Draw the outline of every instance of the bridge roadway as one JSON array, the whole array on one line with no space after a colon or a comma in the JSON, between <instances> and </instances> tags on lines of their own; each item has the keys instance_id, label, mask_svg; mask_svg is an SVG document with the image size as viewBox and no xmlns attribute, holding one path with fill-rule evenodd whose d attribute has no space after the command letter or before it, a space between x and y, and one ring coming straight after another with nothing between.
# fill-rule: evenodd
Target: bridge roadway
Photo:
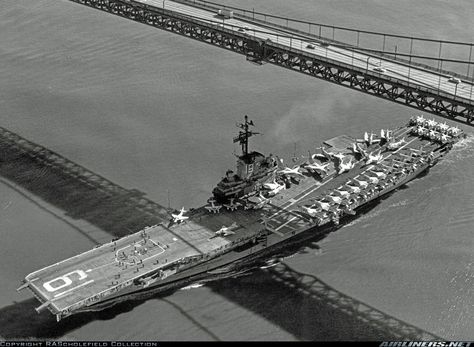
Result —
<instances>
[{"instance_id":1,"label":"bridge roadway","mask_svg":"<svg viewBox=\"0 0 474 347\"><path fill-rule=\"evenodd\" d=\"M456 84L448 81L450 76L417 67L406 65L396 61L385 58L354 51L331 45L325 46L316 43L308 37L302 39L298 33L292 36L287 33L292 29L285 30L271 29L266 25L241 20L237 18L233 18L222 20L212 11L169 0L136 0L136 1L156 7L191 16L196 19L211 23L219 22L218 27L222 24L225 28L238 31L239 28L248 28L245 32L250 35L263 40L269 39L288 48L308 54L315 55L354 66L363 69L369 70L379 75L383 74L372 69L380 67L385 70L384 75L402 80L414 86L420 86L443 92L468 102L474 105L473 84L466 81ZM313 42L314 48L306 47Z\"/></svg>"},{"instance_id":2,"label":"bridge roadway","mask_svg":"<svg viewBox=\"0 0 474 347\"><path fill-rule=\"evenodd\" d=\"M152 23L137 16L130 16L131 11L105 10L136 20L205 41L209 43L249 55L257 56L256 60L266 61L350 87L376 96L452 119L458 117L470 124L474 119L474 85L472 81L464 80L457 84L449 81L450 76L430 69L393 60L371 53L345 47L336 43L325 45L314 35L304 35L289 28L279 27L268 22L254 21L250 17L236 16L227 19L217 16L216 9L204 8L185 0L111 0L115 2L126 3L124 9L128 6L135 8L152 9L151 14L164 13L160 23ZM256 43L265 42L266 50L260 58L258 52L251 52L256 47ZM100 0L71 0L98 7L92 3ZM175 24L168 25L165 21L170 17ZM184 27L191 23L192 30ZM236 43L235 37L244 39ZM311 43L314 47L307 47Z\"/></svg>"},{"instance_id":3,"label":"bridge roadway","mask_svg":"<svg viewBox=\"0 0 474 347\"><path fill-rule=\"evenodd\" d=\"M450 76L442 72L413 63L396 61L372 52L368 53L362 49L260 20L255 20L247 16L235 14L233 18L225 19L217 15L219 7L188 0L70 0L136 21L246 55L248 60L260 63L267 62L364 92L369 94L451 119L466 121L469 125L474 119L473 80L467 77L458 83L449 82Z\"/></svg>"}]
</instances>

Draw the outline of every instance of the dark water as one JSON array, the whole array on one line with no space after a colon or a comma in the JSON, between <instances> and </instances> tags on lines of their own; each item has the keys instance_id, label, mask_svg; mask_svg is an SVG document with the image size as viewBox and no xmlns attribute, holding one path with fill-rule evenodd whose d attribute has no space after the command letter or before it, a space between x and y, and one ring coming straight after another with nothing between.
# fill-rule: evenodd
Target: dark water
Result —
<instances>
[{"instance_id":1,"label":"dark water","mask_svg":"<svg viewBox=\"0 0 474 347\"><path fill-rule=\"evenodd\" d=\"M409 118L414 110L273 66L255 66L232 53L65 1L41 0L8 0L0 2L0 91L1 125L49 148L127 188L137 188L165 206L169 190L173 207L203 205L215 183L232 163L234 123L248 113L265 136L255 138L252 144L263 152L290 156L294 150L304 153L325 139L343 133L355 136L369 130L398 126ZM48 314L36 315L33 309L37 303L26 293L16 294L15 289L26 273L81 251L110 238L110 233L78 218L71 227L61 209L2 176L0 184L0 251L4 262L0 262L0 336L45 336L72 339L188 339L211 340L378 339L391 336L394 329L381 324L388 318L358 319L357 310L348 313L322 296L312 297L280 281L275 273L259 270L248 276L220 281L142 302L130 303L105 313L76 316L57 325ZM364 303L414 327L448 339L472 339L474 314L473 295L473 172L473 137L459 144L451 154L425 177L415 180L348 225L309 245L297 254L283 260L290 268L318 279L349 299ZM447 2L443 1L318 1L258 1L259 10L348 26L456 40L472 40L473 24L468 15L474 8L470 1ZM250 1L238 1L239 6L258 7Z\"/></svg>"}]
</instances>

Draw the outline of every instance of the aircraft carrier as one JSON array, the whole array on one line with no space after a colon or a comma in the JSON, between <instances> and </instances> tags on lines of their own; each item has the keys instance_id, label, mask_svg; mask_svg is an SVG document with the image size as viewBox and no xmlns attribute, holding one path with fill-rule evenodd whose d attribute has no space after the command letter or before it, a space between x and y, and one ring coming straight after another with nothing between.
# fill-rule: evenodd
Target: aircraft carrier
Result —
<instances>
[{"instance_id":1,"label":"aircraft carrier","mask_svg":"<svg viewBox=\"0 0 474 347\"><path fill-rule=\"evenodd\" d=\"M407 124L395 129L382 129L374 133L364 133L360 139L343 135L324 141L322 146L302 156L293 158L287 163L281 158L249 150L249 138L256 134L253 122L246 116L243 123L238 123L239 132L234 141L242 146L242 154L237 156L237 171L229 170L213 190L207 205L187 211L183 208L179 211L170 214L169 222L152 226L102 245L29 274L18 290L29 288L40 302L37 312L47 309L59 320L75 313L102 309L145 292L164 290L196 278L201 278L231 271L236 264L284 249L304 234L309 237L322 228L331 227L337 228L345 219L355 215L362 207L405 184L435 164L465 135L460 129L416 115Z\"/></svg>"}]
</instances>

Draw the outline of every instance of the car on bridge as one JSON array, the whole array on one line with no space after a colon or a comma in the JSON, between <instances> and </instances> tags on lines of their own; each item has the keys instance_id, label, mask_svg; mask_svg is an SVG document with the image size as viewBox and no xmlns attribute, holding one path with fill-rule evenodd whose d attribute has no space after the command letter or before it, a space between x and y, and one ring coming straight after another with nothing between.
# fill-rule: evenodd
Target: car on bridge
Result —
<instances>
[{"instance_id":1,"label":"car on bridge","mask_svg":"<svg viewBox=\"0 0 474 347\"><path fill-rule=\"evenodd\" d=\"M460 79L453 76L449 76L451 77L448 80L448 82L455 84L457 84L461 83L461 80Z\"/></svg>"},{"instance_id":2,"label":"car on bridge","mask_svg":"<svg viewBox=\"0 0 474 347\"><path fill-rule=\"evenodd\" d=\"M385 70L384 68L380 66L377 66L372 69L377 72L384 73L386 72L386 68Z\"/></svg>"},{"instance_id":3,"label":"car on bridge","mask_svg":"<svg viewBox=\"0 0 474 347\"><path fill-rule=\"evenodd\" d=\"M308 43L306 47L306 48L311 49L315 49L315 45L311 43Z\"/></svg>"},{"instance_id":4,"label":"car on bridge","mask_svg":"<svg viewBox=\"0 0 474 347\"><path fill-rule=\"evenodd\" d=\"M220 9L217 11L217 15L226 19L234 18L233 17L233 11L225 9Z\"/></svg>"}]
</instances>

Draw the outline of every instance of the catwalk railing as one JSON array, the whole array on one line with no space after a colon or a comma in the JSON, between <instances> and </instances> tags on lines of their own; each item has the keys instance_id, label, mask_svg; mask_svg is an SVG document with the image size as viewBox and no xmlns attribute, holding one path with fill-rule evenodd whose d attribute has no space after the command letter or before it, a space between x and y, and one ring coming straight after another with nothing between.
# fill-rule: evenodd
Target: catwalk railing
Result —
<instances>
[{"instance_id":1,"label":"catwalk railing","mask_svg":"<svg viewBox=\"0 0 474 347\"><path fill-rule=\"evenodd\" d=\"M131 0L71 0L130 19L204 42L245 55L247 59L259 63L267 62L335 83L395 102L452 119L462 119L470 124L474 119L474 104L471 85L471 98L465 98L442 91L435 87L421 86L406 80L385 75L366 69L318 55L305 52L294 47L289 47L273 41L259 39L256 35L259 31L255 30L244 33L231 25L219 26L220 22L205 22L191 16L152 6ZM289 37L287 33L282 33L281 37ZM250 16L245 20L253 20ZM294 35L300 35L296 30Z\"/></svg>"}]
</instances>

